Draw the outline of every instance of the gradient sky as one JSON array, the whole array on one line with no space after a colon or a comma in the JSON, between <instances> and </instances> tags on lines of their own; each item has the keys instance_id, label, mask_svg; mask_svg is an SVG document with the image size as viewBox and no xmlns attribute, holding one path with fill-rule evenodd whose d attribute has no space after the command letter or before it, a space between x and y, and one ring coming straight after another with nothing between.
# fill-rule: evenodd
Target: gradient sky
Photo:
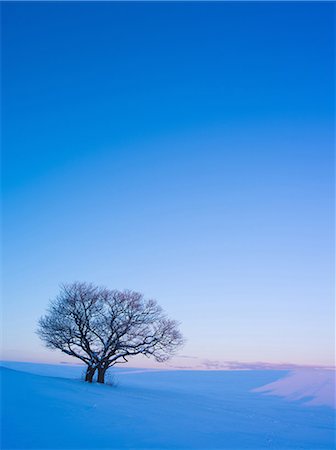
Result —
<instances>
[{"instance_id":1,"label":"gradient sky","mask_svg":"<svg viewBox=\"0 0 336 450\"><path fill-rule=\"evenodd\" d=\"M88 281L114 288L136 289L157 300L173 318L179 319L187 342L179 361L190 367L232 361L330 365L334 363L333 237L334 3L40 3L2 3L3 163L3 358L16 360L67 361L64 355L44 349L34 333L37 321L62 282Z\"/></svg>"}]
</instances>

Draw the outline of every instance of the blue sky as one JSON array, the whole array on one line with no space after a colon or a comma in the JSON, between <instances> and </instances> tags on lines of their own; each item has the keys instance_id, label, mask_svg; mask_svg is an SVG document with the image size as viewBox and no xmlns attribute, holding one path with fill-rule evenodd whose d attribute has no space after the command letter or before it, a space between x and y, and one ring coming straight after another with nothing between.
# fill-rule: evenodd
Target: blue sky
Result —
<instances>
[{"instance_id":1,"label":"blue sky","mask_svg":"<svg viewBox=\"0 0 336 450\"><path fill-rule=\"evenodd\" d=\"M62 282L82 280L117 288L132 288L157 299L172 317L179 319L187 341L183 353L188 361L234 361L333 365L334 319L333 292L333 236L334 4L328 3L34 3L3 3L3 117L3 291L4 359L66 360L64 356L44 350L34 333L36 322Z\"/></svg>"}]
</instances>

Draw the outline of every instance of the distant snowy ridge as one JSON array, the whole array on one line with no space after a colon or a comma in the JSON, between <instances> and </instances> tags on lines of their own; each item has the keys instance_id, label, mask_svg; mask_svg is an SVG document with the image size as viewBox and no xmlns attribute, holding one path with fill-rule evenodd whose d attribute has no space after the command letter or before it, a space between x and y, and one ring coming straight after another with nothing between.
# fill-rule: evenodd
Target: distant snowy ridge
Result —
<instances>
[{"instance_id":1,"label":"distant snowy ridge","mask_svg":"<svg viewBox=\"0 0 336 450\"><path fill-rule=\"evenodd\" d=\"M304 400L304 405L319 406L328 406L336 408L335 381L336 370L317 370L312 369L308 370L295 370L286 377L253 390L253 392L265 393L267 395L275 395L283 397L290 401Z\"/></svg>"}]
</instances>

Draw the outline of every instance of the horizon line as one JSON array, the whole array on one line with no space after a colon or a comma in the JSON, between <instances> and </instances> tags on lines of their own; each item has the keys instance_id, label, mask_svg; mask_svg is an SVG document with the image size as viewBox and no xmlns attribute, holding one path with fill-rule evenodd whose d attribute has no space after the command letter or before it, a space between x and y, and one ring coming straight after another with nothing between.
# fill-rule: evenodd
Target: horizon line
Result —
<instances>
[{"instance_id":1,"label":"horizon line","mask_svg":"<svg viewBox=\"0 0 336 450\"><path fill-rule=\"evenodd\" d=\"M187 371L239 371L268 370L289 370L300 369L323 370L336 370L336 365L322 365L306 364L284 363L252 362L251 363L232 361L224 361L219 364L203 363L201 367L197 366L193 367L189 366L182 366L178 365L174 366L154 367L144 367L140 365L132 365L132 363L125 365L122 369L132 369L156 371L178 371L182 370ZM4 359L0 359L0 364L5 363L13 363L47 365L62 366L60 365L69 366L87 367L83 362L73 362L63 361L55 362L26 360Z\"/></svg>"}]
</instances>

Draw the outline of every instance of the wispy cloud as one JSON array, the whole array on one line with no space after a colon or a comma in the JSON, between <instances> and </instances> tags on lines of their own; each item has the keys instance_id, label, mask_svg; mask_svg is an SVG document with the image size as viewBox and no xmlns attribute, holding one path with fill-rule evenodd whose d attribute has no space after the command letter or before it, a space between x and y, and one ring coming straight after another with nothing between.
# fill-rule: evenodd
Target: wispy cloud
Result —
<instances>
[{"instance_id":1,"label":"wispy cloud","mask_svg":"<svg viewBox=\"0 0 336 450\"><path fill-rule=\"evenodd\" d=\"M209 359L204 359L189 355L180 355L170 362L165 365L171 369L200 370L285 370L308 369L334 369L334 366L309 365L280 362L278 363L259 361L252 362L219 360Z\"/></svg>"},{"instance_id":2,"label":"wispy cloud","mask_svg":"<svg viewBox=\"0 0 336 450\"><path fill-rule=\"evenodd\" d=\"M212 370L289 370L309 368L312 369L332 369L332 366L306 365L295 364L289 363L283 363L255 362L228 361L208 360L203 360L202 364L205 369Z\"/></svg>"}]
</instances>

